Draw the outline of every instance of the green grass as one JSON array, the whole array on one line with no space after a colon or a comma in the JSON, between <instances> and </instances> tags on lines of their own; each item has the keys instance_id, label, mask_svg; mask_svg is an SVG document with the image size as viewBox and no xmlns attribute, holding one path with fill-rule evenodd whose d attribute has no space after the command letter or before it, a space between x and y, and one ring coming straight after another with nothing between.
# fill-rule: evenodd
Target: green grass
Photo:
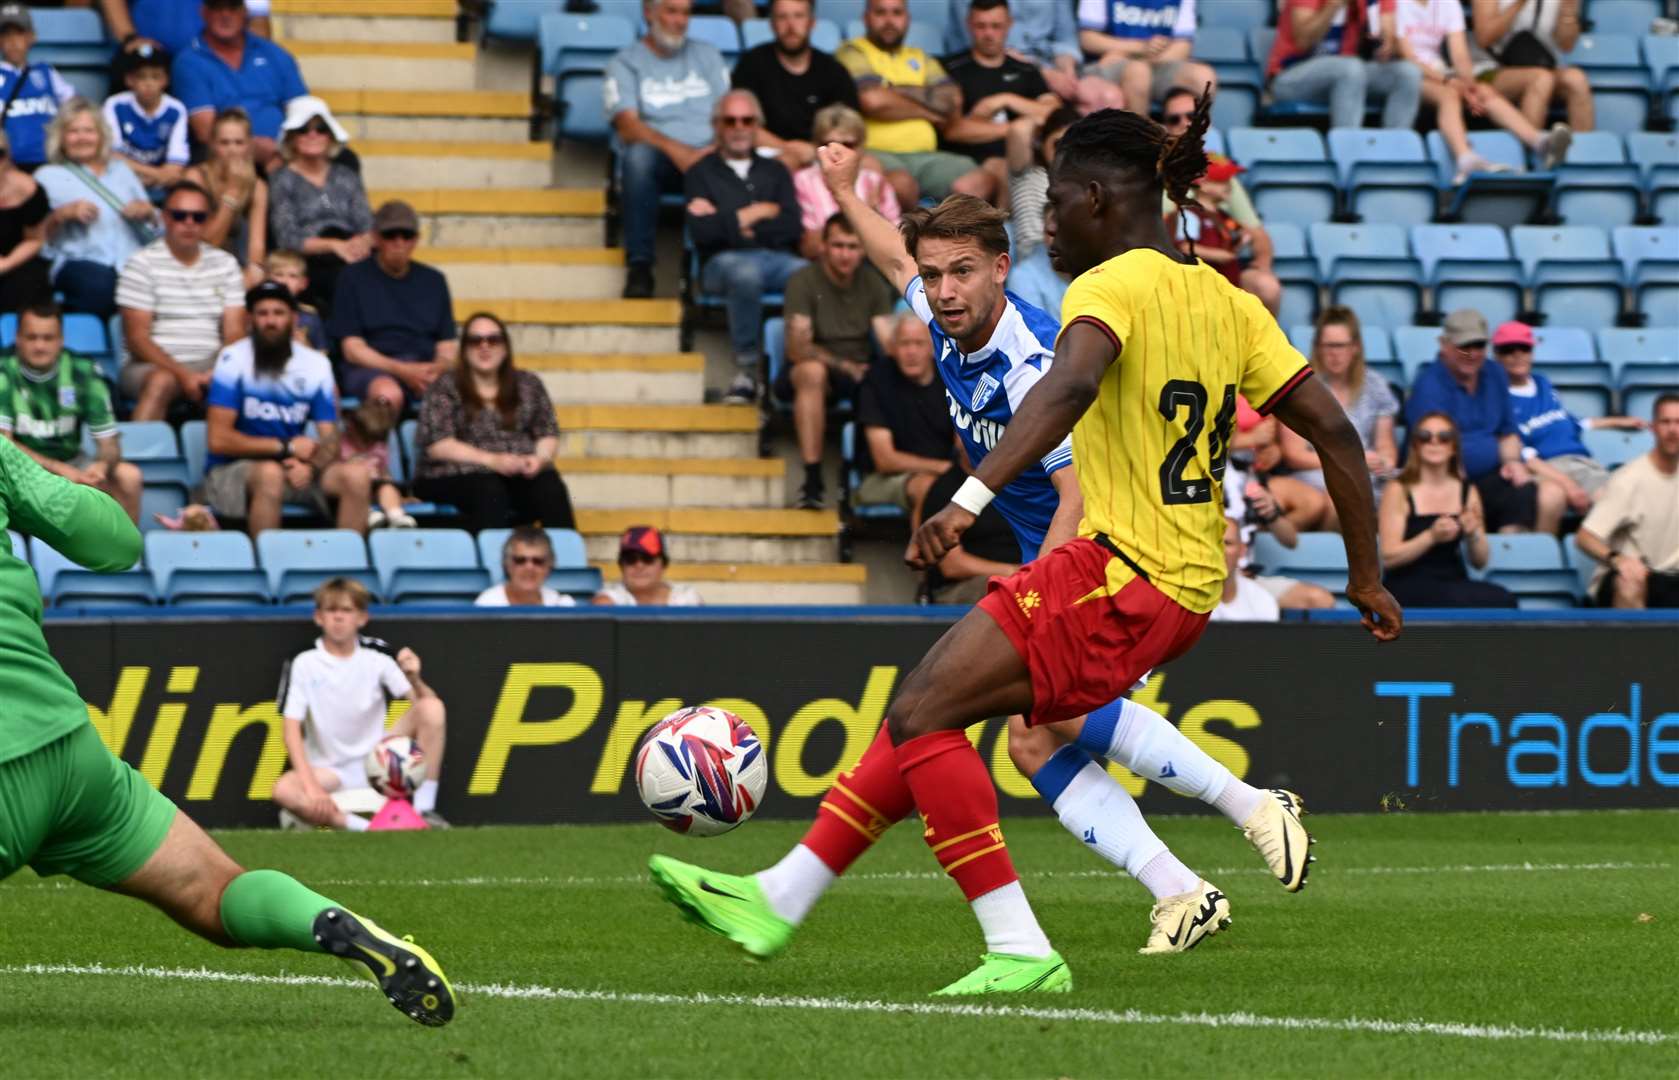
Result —
<instances>
[{"instance_id":1,"label":"green grass","mask_svg":"<svg viewBox=\"0 0 1679 1080\"><path fill-rule=\"evenodd\" d=\"M6 1077L131 1075L285 1077L315 1074L404 1077L545 1076L1104 1076L1146 1073L1191 1076L1679 1076L1679 812L1312 817L1320 861L1302 895L1283 894L1234 830L1210 818L1159 819L1161 837L1231 896L1235 925L1191 954L1147 959L1134 954L1146 935L1148 897L1044 819L1006 826L1029 897L1076 977L1075 993L986 1003L1075 1012L1002 1015L919 1014L693 1000L695 995L750 995L912 1003L973 966L982 943L955 887L940 876L913 829L898 829L833 889L781 959L758 965L675 915L644 878L645 856L658 850L732 871L765 866L801 835L800 823L758 821L723 839L696 842L650 826L459 829L448 833L369 836L235 832L219 838L244 864L277 866L431 948L463 991L456 1023L441 1031L418 1028L393 1011L370 985L238 983L180 977L22 972L22 965L126 966L341 978L349 969L320 955L223 951L187 936L141 904L24 872L0 887L0 1052ZM1483 1025L1479 1034L1230 1026L1143 1019L1198 1014ZM491 984L678 996L679 1001L502 997L484 989ZM1593 1035L1616 1029L1666 1034L1654 1044L1613 1043ZM1581 1038L1544 1039L1511 1028L1586 1032Z\"/></svg>"}]
</instances>

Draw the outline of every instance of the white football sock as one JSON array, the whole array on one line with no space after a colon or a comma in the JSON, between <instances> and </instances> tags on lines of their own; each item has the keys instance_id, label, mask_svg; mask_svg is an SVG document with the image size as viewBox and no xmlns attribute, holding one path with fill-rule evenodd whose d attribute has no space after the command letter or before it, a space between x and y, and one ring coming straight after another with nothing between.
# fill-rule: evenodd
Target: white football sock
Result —
<instances>
[{"instance_id":1,"label":"white football sock","mask_svg":"<svg viewBox=\"0 0 1679 1080\"><path fill-rule=\"evenodd\" d=\"M436 805L438 786L438 782L434 779L427 779L420 784L413 797L412 804L416 811L422 813L433 811Z\"/></svg>"},{"instance_id":2,"label":"white football sock","mask_svg":"<svg viewBox=\"0 0 1679 1080\"><path fill-rule=\"evenodd\" d=\"M1064 747L1058 754L1070 751L1086 762L1055 799L1052 805L1065 828L1099 855L1134 877L1158 899L1186 891L1199 880L1167 847L1149 827L1134 799L1098 764L1075 747ZM1181 884L1187 875L1189 885Z\"/></svg>"},{"instance_id":3,"label":"white football sock","mask_svg":"<svg viewBox=\"0 0 1679 1080\"><path fill-rule=\"evenodd\" d=\"M1189 892L1198 886L1201 879L1168 850L1163 848L1159 854L1134 873L1137 879L1148 888L1156 900Z\"/></svg>"},{"instance_id":4,"label":"white football sock","mask_svg":"<svg viewBox=\"0 0 1679 1080\"><path fill-rule=\"evenodd\" d=\"M345 827L348 831L357 832L363 832L368 831L370 823L369 819L360 815L347 813L345 816Z\"/></svg>"},{"instance_id":5,"label":"white football sock","mask_svg":"<svg viewBox=\"0 0 1679 1080\"><path fill-rule=\"evenodd\" d=\"M1053 950L1038 923L1018 880L986 893L971 901L971 907L982 928L988 952L1035 958L1047 958Z\"/></svg>"},{"instance_id":6,"label":"white football sock","mask_svg":"<svg viewBox=\"0 0 1679 1080\"><path fill-rule=\"evenodd\" d=\"M800 924L816 901L821 897L836 878L835 873L808 847L798 844L775 865L757 874L755 878L772 910L779 917L794 925Z\"/></svg>"},{"instance_id":7,"label":"white football sock","mask_svg":"<svg viewBox=\"0 0 1679 1080\"><path fill-rule=\"evenodd\" d=\"M1264 793L1240 780L1193 743L1159 713L1127 698L1094 711L1087 717L1078 744L1086 750L1118 762L1145 779L1212 805L1240 827L1258 806Z\"/></svg>"}]
</instances>

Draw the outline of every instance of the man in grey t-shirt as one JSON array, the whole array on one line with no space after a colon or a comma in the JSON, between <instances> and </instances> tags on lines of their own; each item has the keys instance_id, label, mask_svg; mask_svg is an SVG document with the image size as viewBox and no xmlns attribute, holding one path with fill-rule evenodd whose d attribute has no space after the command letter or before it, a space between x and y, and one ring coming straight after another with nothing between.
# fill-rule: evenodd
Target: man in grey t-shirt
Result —
<instances>
[{"instance_id":1,"label":"man in grey t-shirt","mask_svg":"<svg viewBox=\"0 0 1679 1080\"><path fill-rule=\"evenodd\" d=\"M714 46L687 38L692 0L643 0L648 35L615 56L607 68L603 91L604 105L619 140L624 244L628 269L623 296L638 299L652 295L654 244L660 194L682 191L682 175L712 148L712 111L729 86L729 74L720 53Z\"/></svg>"}]
</instances>

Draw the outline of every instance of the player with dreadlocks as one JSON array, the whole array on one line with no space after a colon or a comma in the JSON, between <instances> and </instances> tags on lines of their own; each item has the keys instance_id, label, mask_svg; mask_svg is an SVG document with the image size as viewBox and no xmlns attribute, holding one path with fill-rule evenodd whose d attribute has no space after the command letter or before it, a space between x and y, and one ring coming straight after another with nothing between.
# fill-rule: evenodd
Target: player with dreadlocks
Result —
<instances>
[{"instance_id":1,"label":"player with dreadlocks","mask_svg":"<svg viewBox=\"0 0 1679 1080\"><path fill-rule=\"evenodd\" d=\"M1349 565L1348 596L1377 640L1393 640L1401 630L1401 610L1380 584L1371 490L1361 441L1332 394L1320 385L1264 307L1209 266L1177 251L1159 213L1162 190L1180 205L1207 165L1202 143L1211 100L1203 94L1189 129L1177 137L1138 114L1108 109L1080 119L1062 136L1052 174L1046 235L1054 265L1075 278L1066 296L1052 364L1022 400L999 441L947 507L924 522L911 541L909 561L917 567L937 563L1000 490L1072 433L1073 455L1085 506L1078 537L1005 578L993 579L986 597L937 642L888 708L887 726L901 773L925 822L924 839L971 903L989 950L979 968L947 990L959 993L1063 989L1071 979L1024 897L1003 840L993 782L964 730L990 716L1021 713L1035 726L1070 720L1078 746L1109 758L1138 738L1129 711L1076 720L1121 695L1145 672L1191 649L1219 600L1224 574L1222 484L1239 394L1307 438L1323 456L1326 485L1341 518ZM1309 859L1300 829L1279 853L1280 877L1291 890L1303 884ZM1301 801L1289 791L1269 793L1297 822Z\"/></svg>"}]
</instances>

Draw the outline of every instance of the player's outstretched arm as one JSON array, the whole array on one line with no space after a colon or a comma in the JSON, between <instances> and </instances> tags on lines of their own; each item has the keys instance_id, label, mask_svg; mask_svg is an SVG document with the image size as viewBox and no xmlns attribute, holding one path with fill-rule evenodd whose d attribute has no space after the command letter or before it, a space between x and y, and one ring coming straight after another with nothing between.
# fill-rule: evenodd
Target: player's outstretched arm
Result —
<instances>
[{"instance_id":1,"label":"player's outstretched arm","mask_svg":"<svg viewBox=\"0 0 1679 1080\"><path fill-rule=\"evenodd\" d=\"M924 522L912 538L905 560L917 569L936 563L960 538L976 517L978 512L959 504L975 481L992 494L1003 489L1035 462L1039 461L1064 440L1096 397L1103 376L1119 354L1113 339L1106 331L1084 322L1075 322L1062 331L1051 367L1025 395L996 447L985 457L953 502Z\"/></svg>"},{"instance_id":2,"label":"player's outstretched arm","mask_svg":"<svg viewBox=\"0 0 1679 1080\"><path fill-rule=\"evenodd\" d=\"M817 149L817 158L825 180L840 210L857 231L869 259L894 287L901 296L917 273L916 266L895 226L856 195L856 185L861 159L854 149L835 143L827 143Z\"/></svg>"},{"instance_id":3,"label":"player's outstretched arm","mask_svg":"<svg viewBox=\"0 0 1679 1080\"><path fill-rule=\"evenodd\" d=\"M1318 449L1326 488L1339 516L1349 567L1348 599L1362 613L1364 626L1381 642L1396 639L1402 630L1402 611L1382 585L1376 535L1374 500L1363 443L1339 403L1319 379L1307 379L1286 396L1274 410L1280 420Z\"/></svg>"},{"instance_id":4,"label":"player's outstretched arm","mask_svg":"<svg viewBox=\"0 0 1679 1080\"><path fill-rule=\"evenodd\" d=\"M45 542L78 565L97 571L114 572L132 568L141 556L141 538L139 530L115 500L98 489L72 482L42 468L9 439L0 438L0 491L12 526Z\"/></svg>"}]
</instances>

